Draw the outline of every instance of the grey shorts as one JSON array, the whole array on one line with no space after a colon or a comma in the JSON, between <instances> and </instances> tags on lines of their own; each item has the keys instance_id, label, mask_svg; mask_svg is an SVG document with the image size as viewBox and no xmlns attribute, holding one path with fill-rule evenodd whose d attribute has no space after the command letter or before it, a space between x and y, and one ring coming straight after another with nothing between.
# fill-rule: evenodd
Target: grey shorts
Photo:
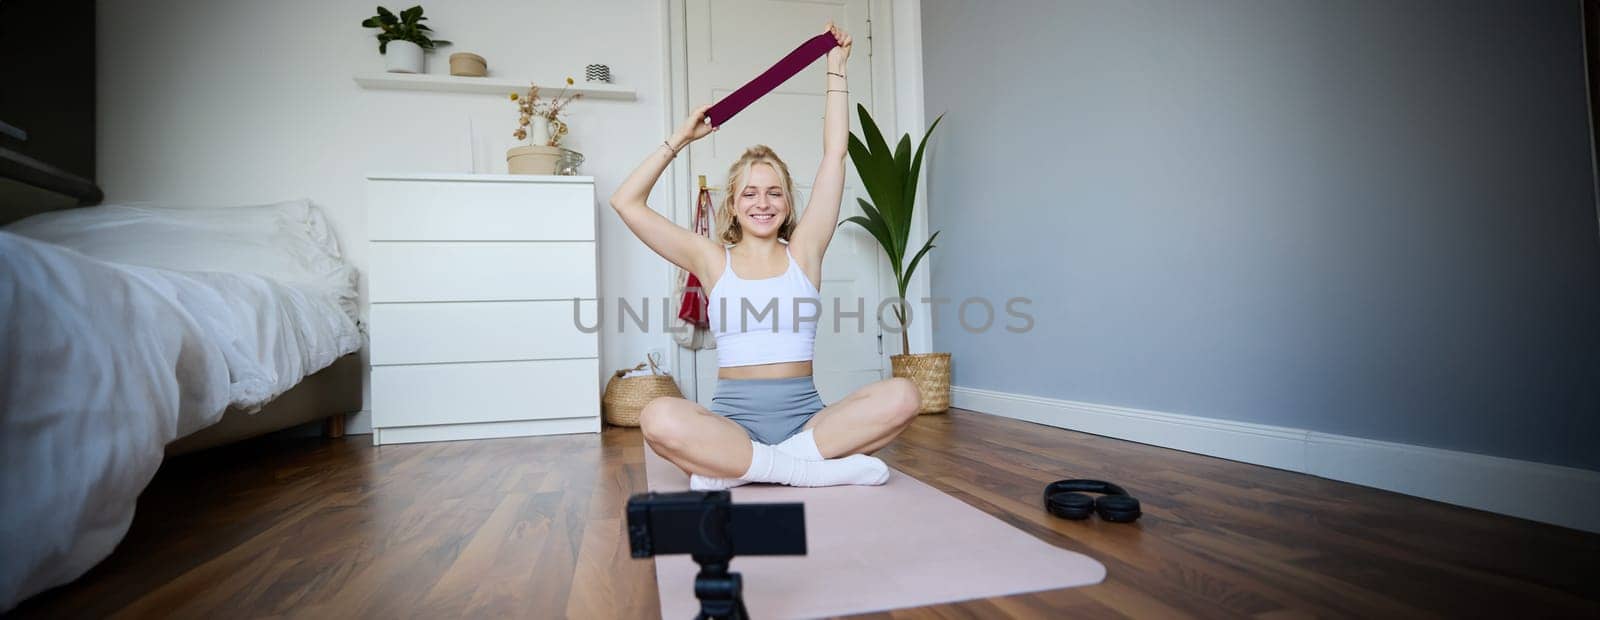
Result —
<instances>
[{"instance_id":1,"label":"grey shorts","mask_svg":"<svg viewBox=\"0 0 1600 620\"><path fill-rule=\"evenodd\" d=\"M709 410L731 420L743 427L755 442L774 445L800 432L813 415L825 407L815 387L812 376L769 379L719 379Z\"/></svg>"}]
</instances>

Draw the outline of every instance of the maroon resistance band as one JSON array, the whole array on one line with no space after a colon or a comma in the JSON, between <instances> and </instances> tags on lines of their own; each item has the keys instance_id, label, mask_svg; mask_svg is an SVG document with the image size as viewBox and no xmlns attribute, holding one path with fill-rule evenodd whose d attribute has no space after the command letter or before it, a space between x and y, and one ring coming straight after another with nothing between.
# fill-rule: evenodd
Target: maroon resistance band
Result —
<instances>
[{"instance_id":1,"label":"maroon resistance band","mask_svg":"<svg viewBox=\"0 0 1600 620\"><path fill-rule=\"evenodd\" d=\"M713 105L706 113L706 117L713 127L722 125L760 98L788 80L838 44L832 32L825 32L808 40L780 60L775 65Z\"/></svg>"}]
</instances>

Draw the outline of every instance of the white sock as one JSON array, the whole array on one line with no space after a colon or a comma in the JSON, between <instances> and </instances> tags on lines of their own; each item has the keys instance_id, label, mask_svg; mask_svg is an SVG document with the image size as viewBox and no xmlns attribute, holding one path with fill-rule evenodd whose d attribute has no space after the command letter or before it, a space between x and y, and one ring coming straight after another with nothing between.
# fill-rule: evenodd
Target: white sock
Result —
<instances>
[{"instance_id":1,"label":"white sock","mask_svg":"<svg viewBox=\"0 0 1600 620\"><path fill-rule=\"evenodd\" d=\"M777 450L805 461L820 461L824 459L815 441L812 429L807 429L774 446ZM724 490L748 484L749 481L737 478L717 478L693 474L690 478L690 489L698 491Z\"/></svg>"},{"instance_id":2,"label":"white sock","mask_svg":"<svg viewBox=\"0 0 1600 620\"><path fill-rule=\"evenodd\" d=\"M719 478L704 476L697 474L691 474L689 488L694 491L707 491L724 490L749 484L749 481L737 478Z\"/></svg>"},{"instance_id":3,"label":"white sock","mask_svg":"<svg viewBox=\"0 0 1600 620\"><path fill-rule=\"evenodd\" d=\"M874 457L859 454L837 459L809 461L778 451L775 447L752 441L752 460L750 469L740 478L746 481L772 483L801 487L815 487L845 485L879 485L885 483L889 476L886 464Z\"/></svg>"},{"instance_id":4,"label":"white sock","mask_svg":"<svg viewBox=\"0 0 1600 620\"><path fill-rule=\"evenodd\" d=\"M774 446L779 450L806 461L819 461L824 459L815 441L812 429L807 429Z\"/></svg>"}]
</instances>

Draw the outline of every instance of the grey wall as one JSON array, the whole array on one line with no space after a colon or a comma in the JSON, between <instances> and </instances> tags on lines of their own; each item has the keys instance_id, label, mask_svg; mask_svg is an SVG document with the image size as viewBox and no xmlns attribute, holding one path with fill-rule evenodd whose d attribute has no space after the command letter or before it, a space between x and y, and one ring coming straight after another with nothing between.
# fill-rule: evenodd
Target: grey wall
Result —
<instances>
[{"instance_id":1,"label":"grey wall","mask_svg":"<svg viewBox=\"0 0 1600 620\"><path fill-rule=\"evenodd\" d=\"M933 293L938 297L1032 298L1033 331L1017 336L997 328L975 335L945 321L935 331L935 348L955 354L954 385L1283 426L1600 470L1600 256L1589 145L1579 2L1406 2L1341 0L1069 2L928 0L923 8L927 115L948 114L930 146L930 229L944 231L931 255Z\"/></svg>"}]
</instances>

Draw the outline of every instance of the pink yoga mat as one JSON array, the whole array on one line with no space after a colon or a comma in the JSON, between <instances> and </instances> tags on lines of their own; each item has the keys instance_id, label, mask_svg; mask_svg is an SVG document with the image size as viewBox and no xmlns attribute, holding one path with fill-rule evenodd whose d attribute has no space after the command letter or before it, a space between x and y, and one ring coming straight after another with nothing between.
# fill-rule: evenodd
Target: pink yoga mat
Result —
<instances>
[{"instance_id":1,"label":"pink yoga mat","mask_svg":"<svg viewBox=\"0 0 1600 620\"><path fill-rule=\"evenodd\" d=\"M808 556L735 557L730 569L743 574L745 602L753 618L790 618L846 615L1095 584L1105 579L1105 567L1087 556L1055 547L899 471L892 471L889 483L878 487L795 488L769 485L749 485L732 490L734 502L801 502L805 503ZM688 556L660 556L655 559L662 619L693 618L700 608L692 589L697 566ZM645 446L646 474L651 491L686 491L688 476Z\"/></svg>"}]
</instances>

